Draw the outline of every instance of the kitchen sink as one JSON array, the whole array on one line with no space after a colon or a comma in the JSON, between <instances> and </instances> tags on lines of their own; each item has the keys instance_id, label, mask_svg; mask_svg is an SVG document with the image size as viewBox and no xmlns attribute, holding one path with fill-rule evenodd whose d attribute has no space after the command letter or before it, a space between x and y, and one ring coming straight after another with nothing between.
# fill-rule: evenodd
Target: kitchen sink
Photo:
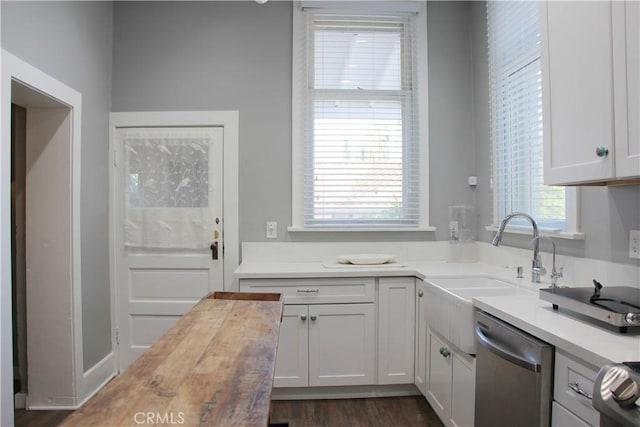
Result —
<instances>
[{"instance_id":1,"label":"kitchen sink","mask_svg":"<svg viewBox=\"0 0 640 427\"><path fill-rule=\"evenodd\" d=\"M429 283L433 284L442 288L449 289L467 289L490 288L514 288L513 284L506 282L502 280L487 276L469 276L467 277L462 276L458 277L446 277L427 279Z\"/></svg>"},{"instance_id":2,"label":"kitchen sink","mask_svg":"<svg viewBox=\"0 0 640 427\"><path fill-rule=\"evenodd\" d=\"M476 348L474 333L474 310L472 303L472 297L495 296L506 296L521 295L528 292L508 282L488 276L459 276L454 277L428 278L424 280L428 285L426 289L426 305L425 316L430 328L437 332L461 350L469 354L475 354Z\"/></svg>"}]
</instances>

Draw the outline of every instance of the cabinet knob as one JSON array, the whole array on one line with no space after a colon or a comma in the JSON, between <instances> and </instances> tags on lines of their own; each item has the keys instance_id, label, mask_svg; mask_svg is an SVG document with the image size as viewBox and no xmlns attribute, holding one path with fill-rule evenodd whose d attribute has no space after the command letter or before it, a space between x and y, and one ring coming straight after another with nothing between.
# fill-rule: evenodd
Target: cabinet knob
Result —
<instances>
[{"instance_id":1,"label":"cabinet knob","mask_svg":"<svg viewBox=\"0 0 640 427\"><path fill-rule=\"evenodd\" d=\"M300 318L303 322L307 320L307 316L305 315L301 315Z\"/></svg>"},{"instance_id":2,"label":"cabinet knob","mask_svg":"<svg viewBox=\"0 0 640 427\"><path fill-rule=\"evenodd\" d=\"M317 316L315 315L310 315L310 317L311 321L315 321L317 318Z\"/></svg>"},{"instance_id":3,"label":"cabinet knob","mask_svg":"<svg viewBox=\"0 0 640 427\"><path fill-rule=\"evenodd\" d=\"M609 154L609 150L607 147L603 146L600 146L596 148L595 152L598 157L605 157Z\"/></svg>"},{"instance_id":4,"label":"cabinet knob","mask_svg":"<svg viewBox=\"0 0 640 427\"><path fill-rule=\"evenodd\" d=\"M424 294L425 293L421 290L418 291L418 295L421 299L422 298Z\"/></svg>"},{"instance_id":5,"label":"cabinet knob","mask_svg":"<svg viewBox=\"0 0 640 427\"><path fill-rule=\"evenodd\" d=\"M446 358L450 356L450 352L447 348L443 347L442 346L439 350L440 354L444 357Z\"/></svg>"}]
</instances>

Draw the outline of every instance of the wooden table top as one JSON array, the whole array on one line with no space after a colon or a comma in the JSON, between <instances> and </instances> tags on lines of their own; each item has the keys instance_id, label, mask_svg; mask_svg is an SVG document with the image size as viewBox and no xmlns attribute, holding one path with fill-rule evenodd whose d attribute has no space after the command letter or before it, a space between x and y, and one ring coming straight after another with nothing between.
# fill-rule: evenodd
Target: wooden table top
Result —
<instances>
[{"instance_id":1,"label":"wooden table top","mask_svg":"<svg viewBox=\"0 0 640 427\"><path fill-rule=\"evenodd\" d=\"M61 426L129 426L152 425L208 426L268 426L268 421L277 345L283 306L281 294L255 294L216 292L200 301L131 365L64 421ZM272 299L267 301L251 298Z\"/></svg>"}]
</instances>

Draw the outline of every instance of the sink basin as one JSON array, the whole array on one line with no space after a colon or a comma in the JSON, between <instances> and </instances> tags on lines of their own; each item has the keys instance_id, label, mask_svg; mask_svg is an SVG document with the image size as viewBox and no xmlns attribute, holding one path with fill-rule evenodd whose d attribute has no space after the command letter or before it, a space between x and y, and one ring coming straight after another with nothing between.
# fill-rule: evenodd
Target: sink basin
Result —
<instances>
[{"instance_id":1,"label":"sink basin","mask_svg":"<svg viewBox=\"0 0 640 427\"><path fill-rule=\"evenodd\" d=\"M490 288L468 289L457 289L452 293L457 297L469 302L475 297L500 296L509 296L524 295L529 294L532 292L516 287L512 287L506 288Z\"/></svg>"},{"instance_id":2,"label":"sink basin","mask_svg":"<svg viewBox=\"0 0 640 427\"><path fill-rule=\"evenodd\" d=\"M429 278L424 281L428 284L426 288L426 303L425 318L430 327L464 352L471 354L476 354L476 346L474 334L474 309L472 305L472 298L486 296L502 296L521 295L528 292L505 281L487 276L473 276L463 277L454 277Z\"/></svg>"},{"instance_id":3,"label":"sink basin","mask_svg":"<svg viewBox=\"0 0 640 427\"><path fill-rule=\"evenodd\" d=\"M467 277L447 277L427 279L428 282L445 289L474 288L472 289L481 288L512 288L514 285L496 278L484 276L471 276Z\"/></svg>"}]
</instances>

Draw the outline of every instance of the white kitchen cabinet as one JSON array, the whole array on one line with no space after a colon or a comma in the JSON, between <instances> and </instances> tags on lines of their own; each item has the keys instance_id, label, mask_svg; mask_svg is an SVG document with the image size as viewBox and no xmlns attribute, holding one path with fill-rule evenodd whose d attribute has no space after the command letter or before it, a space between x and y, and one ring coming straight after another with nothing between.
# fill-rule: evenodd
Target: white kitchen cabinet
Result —
<instances>
[{"instance_id":1,"label":"white kitchen cabinet","mask_svg":"<svg viewBox=\"0 0 640 427\"><path fill-rule=\"evenodd\" d=\"M544 163L545 185L558 185L612 182L640 177L640 143L638 139L638 102L640 93L638 89L638 16L637 5L603 1L585 2L546 2L541 2L540 12L542 43L542 63Z\"/></svg>"},{"instance_id":2,"label":"white kitchen cabinet","mask_svg":"<svg viewBox=\"0 0 640 427\"><path fill-rule=\"evenodd\" d=\"M629 0L621 2L613 2L614 42L614 74L616 137L616 149L615 153L616 169L616 176L620 178L635 177L640 175L640 3L636 0Z\"/></svg>"},{"instance_id":3,"label":"white kitchen cabinet","mask_svg":"<svg viewBox=\"0 0 640 427\"><path fill-rule=\"evenodd\" d=\"M240 290L247 292L275 292L283 294L285 303L279 341L273 387L341 386L346 385L372 385L375 381L376 328L375 309L375 280L371 278L337 278L333 279L240 279Z\"/></svg>"},{"instance_id":4,"label":"white kitchen cabinet","mask_svg":"<svg viewBox=\"0 0 640 427\"><path fill-rule=\"evenodd\" d=\"M552 418L551 423L552 427L589 427L589 424L588 424L572 413L565 408L554 401L552 404Z\"/></svg>"},{"instance_id":5,"label":"white kitchen cabinet","mask_svg":"<svg viewBox=\"0 0 640 427\"><path fill-rule=\"evenodd\" d=\"M405 278L379 278L378 283L378 384L414 384L415 340L415 277Z\"/></svg>"},{"instance_id":6,"label":"white kitchen cabinet","mask_svg":"<svg viewBox=\"0 0 640 427\"><path fill-rule=\"evenodd\" d=\"M319 386L366 385L374 384L375 362L375 331L374 304L363 304L315 305L309 306L309 386Z\"/></svg>"},{"instance_id":7,"label":"white kitchen cabinet","mask_svg":"<svg viewBox=\"0 0 640 427\"><path fill-rule=\"evenodd\" d=\"M474 414L475 386L475 359L467 354L459 352L450 343L435 332L428 328L427 336L429 352L427 371L427 399L436 413L446 426L452 427L473 426Z\"/></svg>"},{"instance_id":8,"label":"white kitchen cabinet","mask_svg":"<svg viewBox=\"0 0 640 427\"><path fill-rule=\"evenodd\" d=\"M309 352L308 309L308 305L285 305L280 329L274 379L274 387L303 387L308 385L308 356Z\"/></svg>"},{"instance_id":9,"label":"white kitchen cabinet","mask_svg":"<svg viewBox=\"0 0 640 427\"><path fill-rule=\"evenodd\" d=\"M594 387L595 379L598 369L559 350L556 350L554 372L554 398L555 404L552 409L560 406L575 417L581 419L585 425L597 426L600 425L600 418L599 413L592 405L592 395ZM555 423L554 421L558 416L562 421L568 414L562 413L556 415L552 414L552 426L565 427L562 422ZM562 412L559 408L555 410Z\"/></svg>"},{"instance_id":10,"label":"white kitchen cabinet","mask_svg":"<svg viewBox=\"0 0 640 427\"><path fill-rule=\"evenodd\" d=\"M427 390L427 368L428 358L427 335L427 325L425 309L426 309L426 299L425 294L427 285L421 280L417 280L416 287L417 292L416 305L416 316L415 359L415 384L422 394L426 396Z\"/></svg>"}]
</instances>

